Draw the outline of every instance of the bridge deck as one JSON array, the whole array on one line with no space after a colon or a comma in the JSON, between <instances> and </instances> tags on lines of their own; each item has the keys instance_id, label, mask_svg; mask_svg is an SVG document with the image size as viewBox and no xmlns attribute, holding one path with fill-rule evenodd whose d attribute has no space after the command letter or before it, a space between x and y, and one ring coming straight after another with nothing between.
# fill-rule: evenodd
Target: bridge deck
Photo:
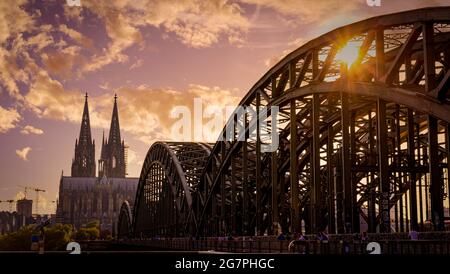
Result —
<instances>
[{"instance_id":1,"label":"bridge deck","mask_svg":"<svg viewBox=\"0 0 450 274\"><path fill-rule=\"evenodd\" d=\"M450 255L450 233L421 233L418 240L413 240L407 239L407 235L399 233L397 234L374 234L369 236L366 240L362 240L354 235L334 235L330 236L329 240L323 241L316 240L313 236L306 237L306 240L278 240L273 237L241 237L230 240L225 238L210 237L202 239L196 240L189 238L132 239L115 241L112 244L116 246L120 246L120 249L126 249L178 251L193 251L236 253L289 253L312 254L369 254L368 245L371 241L379 244L381 254L419 254Z\"/></svg>"}]
</instances>

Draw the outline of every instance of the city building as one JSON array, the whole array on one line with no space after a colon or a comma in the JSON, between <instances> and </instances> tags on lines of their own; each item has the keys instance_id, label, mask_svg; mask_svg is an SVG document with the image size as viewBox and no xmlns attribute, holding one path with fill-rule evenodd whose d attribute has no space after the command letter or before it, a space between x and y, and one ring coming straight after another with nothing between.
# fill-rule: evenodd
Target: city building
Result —
<instances>
[{"instance_id":1,"label":"city building","mask_svg":"<svg viewBox=\"0 0 450 274\"><path fill-rule=\"evenodd\" d=\"M108 230L114 235L116 231L117 220L120 212L120 206L124 200L134 201L137 186L139 178L126 178L126 149L124 141L120 135L119 115L117 103L117 96L115 96L110 129L108 139L103 138L99 162L98 177L95 176L96 167L95 156L95 142L91 135L87 93L86 95L79 137L75 143L75 155L72 163L71 176L61 175L59 189L59 199L57 205L56 222L73 224L77 229L93 221L99 221L101 230Z\"/></svg>"},{"instance_id":2,"label":"city building","mask_svg":"<svg viewBox=\"0 0 450 274\"><path fill-rule=\"evenodd\" d=\"M0 235L3 234L14 232L18 231L21 227L31 224L35 223L35 219L31 216L26 216L15 211L13 212L5 211L1 211L0 214Z\"/></svg>"},{"instance_id":3,"label":"city building","mask_svg":"<svg viewBox=\"0 0 450 274\"><path fill-rule=\"evenodd\" d=\"M21 199L17 200L16 205L16 209L18 214L23 215L28 218L32 216L32 208L33 200L22 198L24 199Z\"/></svg>"}]
</instances>

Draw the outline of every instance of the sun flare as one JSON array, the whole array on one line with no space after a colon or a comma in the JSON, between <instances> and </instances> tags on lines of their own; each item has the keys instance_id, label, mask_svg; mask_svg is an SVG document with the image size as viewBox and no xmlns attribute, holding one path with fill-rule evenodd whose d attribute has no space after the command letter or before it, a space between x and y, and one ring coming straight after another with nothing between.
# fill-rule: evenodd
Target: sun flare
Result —
<instances>
[{"instance_id":1,"label":"sun flare","mask_svg":"<svg viewBox=\"0 0 450 274\"><path fill-rule=\"evenodd\" d=\"M357 45L353 44L346 43L339 49L337 54L336 55L335 59L340 62L346 64L350 67L357 61L359 54L359 48Z\"/></svg>"}]
</instances>

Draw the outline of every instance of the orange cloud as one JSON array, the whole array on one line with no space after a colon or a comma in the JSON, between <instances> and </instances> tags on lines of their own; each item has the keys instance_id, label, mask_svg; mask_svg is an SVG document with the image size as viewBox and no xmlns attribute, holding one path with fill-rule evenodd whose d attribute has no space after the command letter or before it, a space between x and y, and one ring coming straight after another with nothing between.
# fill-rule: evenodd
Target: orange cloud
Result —
<instances>
[{"instance_id":1,"label":"orange cloud","mask_svg":"<svg viewBox=\"0 0 450 274\"><path fill-rule=\"evenodd\" d=\"M176 120L171 117L171 113L176 106L184 106L193 110L194 98L202 98L204 108L214 106L223 110L228 106L236 106L242 96L235 91L225 90L218 87L211 87L192 84L184 91L174 90L169 88L155 89L146 86L130 87L124 87L117 89L120 120L121 120L121 129L132 134L138 139L147 144L151 143L157 140L167 140L171 138L171 126ZM49 77L44 71L37 76L36 82L31 86L30 91L26 96L26 100L30 107L39 117L79 123L84 101L84 94L80 91L66 91L60 82ZM108 129L110 123L113 100L112 94L105 94L89 98L90 115L92 127Z\"/></svg>"},{"instance_id":2,"label":"orange cloud","mask_svg":"<svg viewBox=\"0 0 450 274\"><path fill-rule=\"evenodd\" d=\"M29 147L24 147L23 149L19 149L15 151L17 156L21 159L25 161L28 161L28 155L31 150L31 148Z\"/></svg>"},{"instance_id":3,"label":"orange cloud","mask_svg":"<svg viewBox=\"0 0 450 274\"><path fill-rule=\"evenodd\" d=\"M29 107L40 117L51 118L58 120L69 121L76 121L80 119L82 110L83 99L80 92L75 92L65 91L63 85L58 81L53 79L44 71L40 71L36 78L36 80L30 87L30 91L25 97Z\"/></svg>"},{"instance_id":4,"label":"orange cloud","mask_svg":"<svg viewBox=\"0 0 450 274\"><path fill-rule=\"evenodd\" d=\"M225 36L231 44L238 44L242 42L244 33L248 31L249 23L239 5L225 0L215 0L205 1L201 0L181 1L170 1L160 0L144 1L125 0L121 1L86 1L82 7L88 9L99 17L104 22L107 34L110 39L110 43L103 53L94 57L82 70L86 72L95 71L111 63L128 61L127 57L122 51L137 43L143 43L140 28L150 26L161 28L176 35L181 42L191 47L198 48L208 47L217 42L221 35ZM67 16L79 16L68 12Z\"/></svg>"},{"instance_id":5,"label":"orange cloud","mask_svg":"<svg viewBox=\"0 0 450 274\"><path fill-rule=\"evenodd\" d=\"M2 0L0 3L0 44L2 44L11 36L13 36L23 32L32 30L34 22L32 18L26 11L22 9L22 6L28 2L25 0Z\"/></svg>"},{"instance_id":6,"label":"orange cloud","mask_svg":"<svg viewBox=\"0 0 450 274\"><path fill-rule=\"evenodd\" d=\"M0 106L0 133L5 133L7 132L11 129L15 128L17 123L18 122L22 119L20 115L17 111L16 109L6 109Z\"/></svg>"},{"instance_id":7,"label":"orange cloud","mask_svg":"<svg viewBox=\"0 0 450 274\"><path fill-rule=\"evenodd\" d=\"M148 145L156 140L169 140L173 138L171 135L171 127L177 120L171 117L171 112L178 106L185 106L193 112L194 98L202 98L204 108L210 107L214 105L218 108L224 110L226 106L236 106L242 96L232 91L222 89L218 87L209 87L192 84L188 86L187 90L181 91L166 88L164 89L153 89L145 86L135 87L123 87L116 90L118 96L119 114L121 122L121 129L133 134L136 138ZM100 127L107 128L109 125L113 100L111 95L102 95L102 96L91 98L90 103L94 111L91 111L91 124Z\"/></svg>"},{"instance_id":8,"label":"orange cloud","mask_svg":"<svg viewBox=\"0 0 450 274\"><path fill-rule=\"evenodd\" d=\"M26 125L21 131L21 133L26 135L31 134L41 135L45 133L44 132L42 129L36 128L30 125Z\"/></svg>"},{"instance_id":9,"label":"orange cloud","mask_svg":"<svg viewBox=\"0 0 450 274\"><path fill-rule=\"evenodd\" d=\"M63 33L65 34L80 45L86 48L91 49L93 48L93 41L79 32L71 28L64 24L62 24L59 26L59 30Z\"/></svg>"},{"instance_id":10,"label":"orange cloud","mask_svg":"<svg viewBox=\"0 0 450 274\"><path fill-rule=\"evenodd\" d=\"M142 59L140 59L138 60L130 66L129 70L131 70L141 67L143 64L144 63Z\"/></svg>"},{"instance_id":11,"label":"orange cloud","mask_svg":"<svg viewBox=\"0 0 450 274\"><path fill-rule=\"evenodd\" d=\"M43 63L46 69L51 73L57 75L62 75L68 77L71 75L73 67L77 64L81 62L83 58L81 57L80 52L81 48L77 46L71 46L60 50L49 53L44 53L41 55Z\"/></svg>"}]
</instances>

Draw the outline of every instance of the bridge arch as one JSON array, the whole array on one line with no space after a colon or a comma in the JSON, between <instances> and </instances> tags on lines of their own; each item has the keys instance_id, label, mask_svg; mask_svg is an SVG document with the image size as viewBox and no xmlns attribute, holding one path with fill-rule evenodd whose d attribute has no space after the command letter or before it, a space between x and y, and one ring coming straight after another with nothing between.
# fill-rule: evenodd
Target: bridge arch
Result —
<instances>
[{"instance_id":1,"label":"bridge arch","mask_svg":"<svg viewBox=\"0 0 450 274\"><path fill-rule=\"evenodd\" d=\"M196 190L198 182L198 178L203 168L205 161L209 155L209 145L204 143L155 142L150 148L145 159L139 180L134 207L133 232L136 237L179 236L192 234L196 229L196 217L192 210L192 197Z\"/></svg>"},{"instance_id":2,"label":"bridge arch","mask_svg":"<svg viewBox=\"0 0 450 274\"><path fill-rule=\"evenodd\" d=\"M132 209L128 201L124 201L121 206L118 221L118 227L117 231L118 231L117 235L119 239L133 238L132 221L133 223Z\"/></svg>"},{"instance_id":3,"label":"bridge arch","mask_svg":"<svg viewBox=\"0 0 450 274\"><path fill-rule=\"evenodd\" d=\"M441 177L448 171L449 145L443 139L449 139L450 108L449 103L450 71L449 55L450 39L450 8L439 7L399 13L372 18L337 29L311 41L289 54L264 75L241 101L240 106L278 106L281 112L275 117L269 117L269 131L278 130L280 138L280 147L273 153L261 153L261 144L267 141L259 136L244 142L220 141L215 144L201 180L199 191L204 197L199 213L199 235L219 235L223 233L235 233L243 235L273 233L280 228L291 231L316 232L325 228L334 233L360 230L360 218L365 220L371 231L405 231L424 223L432 221L435 229L442 229L444 217L443 207L444 195L442 189L448 188L448 179ZM336 160L343 174L340 197L333 196L325 190L331 183L328 168L336 168ZM359 54L352 64L345 64L345 56L339 56L342 49L353 44ZM370 157L372 162L356 167L359 157ZM367 200L368 190L374 191L369 210ZM243 118L235 114L227 124ZM255 128L250 126L246 135L255 134ZM367 134L372 134L369 154ZM431 200L423 196L427 192L433 192ZM362 173L372 178L361 182ZM423 156L420 151L430 154L434 160ZM297 130L291 130L290 125L295 121ZM327 204L334 203L332 215ZM355 140L355 133L365 137ZM401 136L388 136L397 131ZM344 202L336 206L337 198ZM427 180L435 181L432 188ZM327 218L326 226L319 223ZM225 127L222 133L223 137L229 127ZM430 205L424 210L421 203ZM421 202L413 202L418 195ZM386 149L381 143L391 144ZM407 179L396 179L397 175ZM367 124L363 128L357 124Z\"/></svg>"}]
</instances>

